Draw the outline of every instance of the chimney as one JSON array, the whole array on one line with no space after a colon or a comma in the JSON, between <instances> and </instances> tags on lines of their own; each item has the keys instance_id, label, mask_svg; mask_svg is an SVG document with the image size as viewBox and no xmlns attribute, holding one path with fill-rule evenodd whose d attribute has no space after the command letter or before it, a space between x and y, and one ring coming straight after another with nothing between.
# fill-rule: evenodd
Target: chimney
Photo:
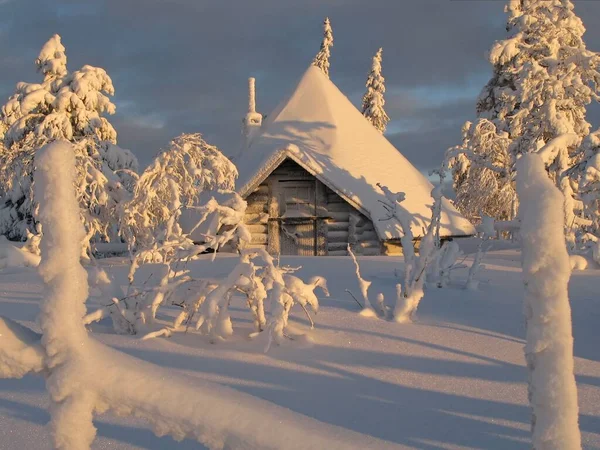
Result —
<instances>
[{"instance_id":1,"label":"chimney","mask_svg":"<svg viewBox=\"0 0 600 450\"><path fill-rule=\"evenodd\" d=\"M245 137L245 141L246 147L249 147L252 139L258 134L262 125L262 115L256 111L255 78L251 77L248 80L248 111L243 121L243 133Z\"/></svg>"},{"instance_id":2,"label":"chimney","mask_svg":"<svg viewBox=\"0 0 600 450\"><path fill-rule=\"evenodd\" d=\"M255 78L251 77L248 80L248 113L255 113L256 111L255 89Z\"/></svg>"}]
</instances>

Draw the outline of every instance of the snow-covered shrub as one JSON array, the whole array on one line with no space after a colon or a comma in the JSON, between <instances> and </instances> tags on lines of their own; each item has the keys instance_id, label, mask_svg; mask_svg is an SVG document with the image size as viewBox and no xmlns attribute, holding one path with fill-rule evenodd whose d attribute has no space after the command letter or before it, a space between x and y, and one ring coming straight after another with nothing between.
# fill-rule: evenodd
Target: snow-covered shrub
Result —
<instances>
[{"instance_id":1,"label":"snow-covered shrub","mask_svg":"<svg viewBox=\"0 0 600 450\"><path fill-rule=\"evenodd\" d=\"M6 236L0 236L0 269L8 267L38 267L40 262L39 235L34 235L28 232L28 240L21 246L7 240Z\"/></svg>"},{"instance_id":2,"label":"snow-covered shrub","mask_svg":"<svg viewBox=\"0 0 600 450\"><path fill-rule=\"evenodd\" d=\"M212 342L227 338L233 332L228 310L232 295L239 292L244 295L254 320L256 333L268 329L275 342L280 342L290 309L296 302L304 308L311 322L306 305L316 310L318 303L312 291L315 287L324 285L318 279L312 281L303 293L299 293L300 280L288 274L286 278L287 269L274 266L272 257L265 252L251 249L241 250L238 264L227 277L221 280L205 280L191 277L185 269L187 263L209 249L215 252L230 241L249 242L251 237L243 222L246 204L233 190L237 170L234 165L213 146L206 143L199 134L178 136L170 145L139 178L132 199L124 205L121 223L121 231L132 252L128 291L123 295L105 275L100 276L102 287L109 295L103 307L87 316L83 321L87 324L107 316L112 318L115 331L120 333L143 334L148 338L170 334L174 331L191 326L209 336ZM156 329L155 319L158 309L164 304L180 306L182 310L171 326ZM136 279L136 273L142 263L161 263L162 269L150 287ZM179 223L183 207L194 213L195 221L184 230ZM271 297L272 312L270 322L266 320L264 300ZM193 240L190 236L200 230L201 242Z\"/></svg>"},{"instance_id":3,"label":"snow-covered shrub","mask_svg":"<svg viewBox=\"0 0 600 450\"><path fill-rule=\"evenodd\" d=\"M366 83L367 90L362 99L362 113L372 125L382 133L385 132L387 124L390 119L384 108L385 102L384 96L385 90L385 80L381 73L382 51L381 47L373 58L371 70L368 76Z\"/></svg>"},{"instance_id":4,"label":"snow-covered shrub","mask_svg":"<svg viewBox=\"0 0 600 450\"><path fill-rule=\"evenodd\" d=\"M124 205L121 220L121 235L132 248L148 249L156 244L182 234L179 219L183 207L192 208L200 206L201 195L205 191L233 191L238 169L216 147L206 143L199 133L181 135L174 139L166 149L159 153L152 163L140 176L135 187L132 199ZM231 209L244 213L245 205L242 200L234 196ZM237 217L233 218L217 216L217 221L239 221ZM200 213L208 215L216 206Z\"/></svg>"},{"instance_id":5,"label":"snow-covered shrub","mask_svg":"<svg viewBox=\"0 0 600 450\"><path fill-rule=\"evenodd\" d=\"M329 72L330 64L329 60L331 52L331 48L333 45L333 35L331 26L330 21L328 17L326 17L323 24L323 39L319 51L313 60L312 64L321 69L329 78Z\"/></svg>"},{"instance_id":6,"label":"snow-covered shrub","mask_svg":"<svg viewBox=\"0 0 600 450\"><path fill-rule=\"evenodd\" d=\"M377 315L369 299L368 294L368 290L372 283L371 281L366 280L362 278L360 271L360 267L357 260L355 255L351 248L350 244L348 244L347 249L348 253L352 260L354 264L355 268L355 272L361 293L364 303L361 310L360 314L365 317L376 317ZM385 313L385 309L381 308L380 312Z\"/></svg>"},{"instance_id":7,"label":"snow-covered shrub","mask_svg":"<svg viewBox=\"0 0 600 450\"><path fill-rule=\"evenodd\" d=\"M524 311L526 319L526 338L525 355L529 372L529 398L532 409L532 447L536 449L581 449L581 439L578 424L577 391L574 374L573 345L571 314L568 295L568 284L571 272L569 257L566 249L563 225L563 195L547 177L543 161L539 155L532 154L523 156L518 163L517 187L520 203L522 250L522 260L525 288Z\"/></svg>"},{"instance_id":8,"label":"snow-covered shrub","mask_svg":"<svg viewBox=\"0 0 600 450\"><path fill-rule=\"evenodd\" d=\"M467 122L463 128L463 141L462 145L448 149L446 153L447 165L452 169L453 181L453 186L456 193L456 204L465 215L470 218L476 218L480 214L484 214L500 220L512 220L516 211L516 195L513 184L512 173L513 160L508 150L510 142L507 133L498 133L495 125L487 119L480 119L475 123Z\"/></svg>"},{"instance_id":9,"label":"snow-covered shrub","mask_svg":"<svg viewBox=\"0 0 600 450\"><path fill-rule=\"evenodd\" d=\"M479 241L473 262L469 270L465 286L467 290L476 290L479 284L479 280L477 280L477 275L479 271L483 266L481 263L487 249L484 249L485 242L494 237L495 233L494 219L488 216L482 215L481 219L481 223L477 228Z\"/></svg>"},{"instance_id":10,"label":"snow-covered shrub","mask_svg":"<svg viewBox=\"0 0 600 450\"><path fill-rule=\"evenodd\" d=\"M441 214L442 189L441 185L433 188L431 195L434 201L432 207L432 216L425 234L420 241L418 254L416 254L414 238L411 229L412 215L401 205L405 198L405 194L391 192L387 187L377 184L386 196L387 201L384 205L389 212L389 219L397 220L403 231L401 242L404 258L404 274L403 283L397 284L397 298L394 313L394 321L401 323L410 322L415 314L419 304L424 295L424 288L428 267L436 260L439 250L439 226Z\"/></svg>"},{"instance_id":11,"label":"snow-covered shrub","mask_svg":"<svg viewBox=\"0 0 600 450\"><path fill-rule=\"evenodd\" d=\"M137 161L133 154L116 146L117 135L113 127L103 115L115 113L115 106L108 97L115 94L111 79L103 69L86 65L79 70L69 73L67 69L65 50L58 35L54 35L43 47L36 62L37 67L44 77L40 84L19 82L15 91L0 111L0 233L15 239L23 239L28 231L33 232L36 227L36 221L33 176L36 154L43 145L58 139L67 140L74 144L71 148L77 159L75 183L82 216L88 238L113 239L117 234L117 208L129 195L121 177L137 170Z\"/></svg>"},{"instance_id":12,"label":"snow-covered shrub","mask_svg":"<svg viewBox=\"0 0 600 450\"><path fill-rule=\"evenodd\" d=\"M112 317L115 330L120 333L136 334L147 330L147 325L153 323L158 309L166 302L173 302L172 296L179 286L193 281L179 267L207 250L217 251L221 247L231 241L249 241L250 235L243 222L246 203L233 189L237 171L234 165L215 147L206 143L199 134L185 134L174 139L166 150L162 151L142 174L136 184L132 198L123 205L120 223L121 236L128 242L132 258L129 276L130 286L126 295L108 299L104 307L87 318L86 322L98 320L107 315ZM151 288L135 284L135 275L140 265L149 262L162 264L163 268L158 285ZM179 222L183 208L194 213L194 222L185 233ZM202 242L195 242L191 236L198 230L202 230ZM199 296L212 285L206 284L198 292ZM116 292L115 288L109 287L110 292ZM190 307L188 299L184 306Z\"/></svg>"}]
</instances>

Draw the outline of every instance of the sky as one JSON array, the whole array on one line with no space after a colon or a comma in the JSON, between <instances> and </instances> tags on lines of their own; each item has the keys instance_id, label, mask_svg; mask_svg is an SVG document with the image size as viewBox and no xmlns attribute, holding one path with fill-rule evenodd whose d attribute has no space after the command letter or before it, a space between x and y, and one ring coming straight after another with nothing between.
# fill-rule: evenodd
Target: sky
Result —
<instances>
[{"instance_id":1,"label":"sky","mask_svg":"<svg viewBox=\"0 0 600 450\"><path fill-rule=\"evenodd\" d=\"M33 63L43 43L57 32L66 48L69 70L75 70L86 64L105 68L114 82L117 113L109 119L118 133L119 146L133 150L143 167L174 137L185 132L200 132L226 154L236 154L241 144L241 120L247 110L247 77L257 78L257 109L266 115L290 92L320 47L323 17L330 16L334 35L330 73L332 81L358 106L365 89L365 82L373 54L383 46L383 74L387 80L386 108L391 119L386 136L420 171L438 167L447 148L459 143L462 123L475 118L475 99L492 73L486 55L493 42L506 36L503 0L0 0L0 103L11 96L18 81L36 82L41 79ZM585 38L589 50L600 51L600 0L574 0L575 10L588 29ZM600 106L590 108L588 118L594 129L600 126Z\"/></svg>"}]
</instances>

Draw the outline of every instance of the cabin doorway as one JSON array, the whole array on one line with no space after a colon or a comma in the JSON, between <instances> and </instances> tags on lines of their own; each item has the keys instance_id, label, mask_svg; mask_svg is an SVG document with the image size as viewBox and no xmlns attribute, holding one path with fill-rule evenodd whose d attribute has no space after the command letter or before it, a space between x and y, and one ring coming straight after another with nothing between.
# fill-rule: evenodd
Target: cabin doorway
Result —
<instances>
[{"instance_id":1,"label":"cabin doorway","mask_svg":"<svg viewBox=\"0 0 600 450\"><path fill-rule=\"evenodd\" d=\"M280 251L282 255L313 256L317 254L316 199L316 180L291 180L279 180L277 188L280 208L279 234L280 242Z\"/></svg>"}]
</instances>

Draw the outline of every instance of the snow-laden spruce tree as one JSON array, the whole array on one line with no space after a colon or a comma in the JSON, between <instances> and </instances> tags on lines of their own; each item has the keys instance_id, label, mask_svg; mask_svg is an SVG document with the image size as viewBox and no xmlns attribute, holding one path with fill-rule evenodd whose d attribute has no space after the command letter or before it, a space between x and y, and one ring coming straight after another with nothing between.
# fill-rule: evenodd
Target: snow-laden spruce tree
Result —
<instances>
[{"instance_id":1,"label":"snow-laden spruce tree","mask_svg":"<svg viewBox=\"0 0 600 450\"><path fill-rule=\"evenodd\" d=\"M362 113L373 125L377 129L383 134L390 119L384 109L385 101L384 97L385 89L385 80L381 73L382 67L382 48L380 48L373 58L371 70L368 76L366 83L367 90L362 99Z\"/></svg>"},{"instance_id":2,"label":"snow-laden spruce tree","mask_svg":"<svg viewBox=\"0 0 600 450\"><path fill-rule=\"evenodd\" d=\"M319 51L313 60L312 64L320 68L329 78L329 72L330 64L329 60L331 52L330 50L333 45L333 35L331 26L330 21L328 17L326 17L323 24L324 30L323 39Z\"/></svg>"},{"instance_id":3,"label":"snow-laden spruce tree","mask_svg":"<svg viewBox=\"0 0 600 450\"><path fill-rule=\"evenodd\" d=\"M583 139L589 132L590 126L586 119L586 104L599 99L600 71L600 58L597 53L587 50L583 38L585 30L581 20L575 15L571 0L510 0L505 9L509 16L507 25L508 37L494 44L489 54L489 59L495 72L477 100L477 113L480 120L487 120L493 123L497 130L497 139L501 139L507 133L510 144L507 150L511 160L510 175L514 176L517 155L536 151L557 137L564 134L574 134ZM568 149L568 161L550 162L548 170L552 179L559 185L564 166L571 166L582 157L575 144ZM454 183L458 188L468 178L462 170L454 174ZM470 160L467 170L477 170L481 165L478 161ZM468 199L463 196L456 202L461 210ZM494 161L487 161L488 166Z\"/></svg>"},{"instance_id":4,"label":"snow-laden spruce tree","mask_svg":"<svg viewBox=\"0 0 600 450\"><path fill-rule=\"evenodd\" d=\"M529 398L532 409L532 448L538 450L581 449L581 439L578 423L578 410L577 391L574 374L573 344L571 316L568 294L568 284L571 272L569 256L566 249L563 222L563 195L547 177L543 159L537 154L527 154L518 160L517 189L520 201L521 235L523 244L522 263L525 286L524 313L526 320L526 337L525 354L529 376L528 382Z\"/></svg>"},{"instance_id":5,"label":"snow-laden spruce tree","mask_svg":"<svg viewBox=\"0 0 600 450\"><path fill-rule=\"evenodd\" d=\"M0 116L0 233L15 239L22 239L28 231L34 232L36 221L33 182L33 172L37 151L47 143L61 138L72 143L77 161L77 175L75 179L83 220L88 238L112 239L117 235L117 206L129 196L123 181L137 170L137 161L131 152L120 148L116 145L117 133L104 115L115 113L115 106L108 97L115 94L111 79L103 69L86 65L70 74L66 67L67 60L60 36L54 35L42 48L36 62L37 69L44 76L41 83L18 83L15 92L1 109Z\"/></svg>"}]
</instances>

